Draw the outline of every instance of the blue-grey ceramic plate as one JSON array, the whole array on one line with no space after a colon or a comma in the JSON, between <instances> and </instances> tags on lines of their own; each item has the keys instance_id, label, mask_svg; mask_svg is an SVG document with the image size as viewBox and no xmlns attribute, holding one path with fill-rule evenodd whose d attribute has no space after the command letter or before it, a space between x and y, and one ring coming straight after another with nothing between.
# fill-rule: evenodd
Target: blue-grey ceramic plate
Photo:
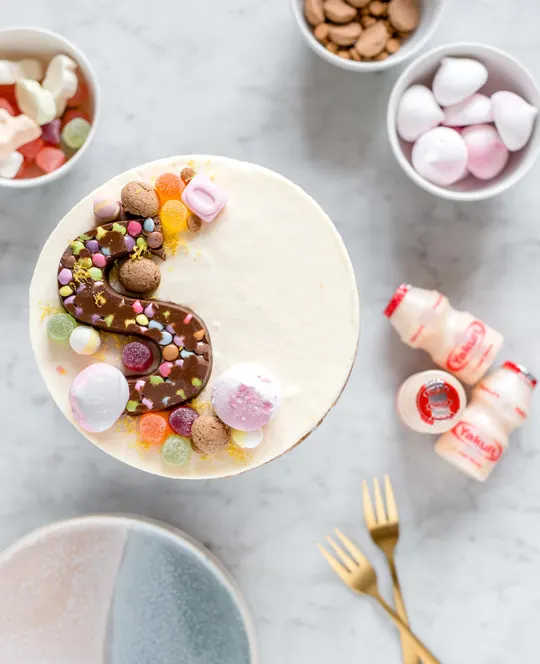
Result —
<instances>
[{"instance_id":1,"label":"blue-grey ceramic plate","mask_svg":"<svg viewBox=\"0 0 540 664\"><path fill-rule=\"evenodd\" d=\"M184 533L164 524L122 515L98 515L60 522L31 533L0 555L0 662L55 664L239 664L257 664L254 629L246 606L232 578L210 552Z\"/></svg>"}]
</instances>

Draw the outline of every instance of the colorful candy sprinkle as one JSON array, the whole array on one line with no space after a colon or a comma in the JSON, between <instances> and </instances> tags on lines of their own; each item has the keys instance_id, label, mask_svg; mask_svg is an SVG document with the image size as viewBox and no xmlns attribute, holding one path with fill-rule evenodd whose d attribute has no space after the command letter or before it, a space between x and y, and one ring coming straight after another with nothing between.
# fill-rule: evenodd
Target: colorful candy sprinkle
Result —
<instances>
[{"instance_id":1,"label":"colorful candy sprinkle","mask_svg":"<svg viewBox=\"0 0 540 664\"><path fill-rule=\"evenodd\" d=\"M151 320L148 326L151 328L161 330L165 329L164 328L164 326L159 322L155 320ZM147 313L146 309L145 308L145 313L147 316L151 315Z\"/></svg>"},{"instance_id":2,"label":"colorful candy sprinkle","mask_svg":"<svg viewBox=\"0 0 540 664\"><path fill-rule=\"evenodd\" d=\"M102 268L105 267L106 263L106 259L104 255L100 253L95 253L92 258L92 262L94 266L98 268Z\"/></svg>"},{"instance_id":3,"label":"colorful candy sprinkle","mask_svg":"<svg viewBox=\"0 0 540 664\"><path fill-rule=\"evenodd\" d=\"M58 275L58 280L60 284L65 285L69 284L69 283L72 279L72 271L66 268L63 268Z\"/></svg>"},{"instance_id":4,"label":"colorful candy sprinkle","mask_svg":"<svg viewBox=\"0 0 540 664\"><path fill-rule=\"evenodd\" d=\"M136 221L130 221L127 226L127 231L130 236L135 237L136 237L140 235L142 231L142 227L140 223Z\"/></svg>"},{"instance_id":5,"label":"colorful candy sprinkle","mask_svg":"<svg viewBox=\"0 0 540 664\"><path fill-rule=\"evenodd\" d=\"M191 457L192 449L190 441L184 437L176 435L170 435L164 443L162 450L162 461L169 466L178 467L185 465Z\"/></svg>"},{"instance_id":6,"label":"colorful candy sprinkle","mask_svg":"<svg viewBox=\"0 0 540 664\"><path fill-rule=\"evenodd\" d=\"M102 270L97 267L91 267L88 272L90 277L95 281L102 279Z\"/></svg>"},{"instance_id":7,"label":"colorful candy sprinkle","mask_svg":"<svg viewBox=\"0 0 540 664\"><path fill-rule=\"evenodd\" d=\"M159 367L159 373L165 378L167 378L171 373L173 365L171 362L163 362Z\"/></svg>"},{"instance_id":8,"label":"colorful candy sprinkle","mask_svg":"<svg viewBox=\"0 0 540 664\"><path fill-rule=\"evenodd\" d=\"M132 305L133 311L134 309L135 314L139 314L143 312L143 308L141 303L137 299Z\"/></svg>"},{"instance_id":9,"label":"colorful candy sprinkle","mask_svg":"<svg viewBox=\"0 0 540 664\"><path fill-rule=\"evenodd\" d=\"M67 147L77 150L84 144L91 130L91 124L85 119L81 117L75 117L64 125L61 136L63 141Z\"/></svg>"},{"instance_id":10,"label":"colorful candy sprinkle","mask_svg":"<svg viewBox=\"0 0 540 664\"><path fill-rule=\"evenodd\" d=\"M174 362L178 358L179 354L179 350L177 346L173 344L170 344L164 348L162 352L164 359L170 362Z\"/></svg>"},{"instance_id":11,"label":"colorful candy sprinkle","mask_svg":"<svg viewBox=\"0 0 540 664\"><path fill-rule=\"evenodd\" d=\"M139 422L139 434L144 442L157 445L162 444L170 433L170 430L166 416L156 413L146 413L141 416Z\"/></svg>"},{"instance_id":12,"label":"colorful candy sprinkle","mask_svg":"<svg viewBox=\"0 0 540 664\"><path fill-rule=\"evenodd\" d=\"M71 315L63 313L53 314L48 321L47 326L47 335L53 340L59 342L66 341L77 326L77 322Z\"/></svg>"},{"instance_id":13,"label":"colorful candy sprinkle","mask_svg":"<svg viewBox=\"0 0 540 664\"><path fill-rule=\"evenodd\" d=\"M199 413L194 409L188 406L180 406L171 412L169 416L169 424L175 433L179 434L180 436L191 437L191 431L193 422L199 417Z\"/></svg>"},{"instance_id":14,"label":"colorful candy sprinkle","mask_svg":"<svg viewBox=\"0 0 540 664\"><path fill-rule=\"evenodd\" d=\"M155 224L154 219L150 218L145 219L143 226L143 228L146 232L150 233L154 231L155 229Z\"/></svg>"},{"instance_id":15,"label":"colorful candy sprinkle","mask_svg":"<svg viewBox=\"0 0 540 664\"><path fill-rule=\"evenodd\" d=\"M170 333L166 331L162 331L161 339L159 340L159 344L165 346L167 346L172 343L172 339L173 339L172 335Z\"/></svg>"},{"instance_id":16,"label":"colorful candy sprinkle","mask_svg":"<svg viewBox=\"0 0 540 664\"><path fill-rule=\"evenodd\" d=\"M139 341L129 342L123 349L122 354L122 361L124 365L128 370L141 373L149 369L153 361L153 355L149 346Z\"/></svg>"},{"instance_id":17,"label":"colorful candy sprinkle","mask_svg":"<svg viewBox=\"0 0 540 664\"><path fill-rule=\"evenodd\" d=\"M65 285L67 286L63 286L59 289L59 293L61 297L67 297L73 294L73 289L69 286Z\"/></svg>"},{"instance_id":18,"label":"colorful candy sprinkle","mask_svg":"<svg viewBox=\"0 0 540 664\"><path fill-rule=\"evenodd\" d=\"M92 252L90 253L95 253L99 251L99 244L97 240L89 240L85 245L88 250Z\"/></svg>"},{"instance_id":19,"label":"colorful candy sprinkle","mask_svg":"<svg viewBox=\"0 0 540 664\"><path fill-rule=\"evenodd\" d=\"M143 314L140 314L136 316L136 320L137 324L143 326L147 326L149 322L147 317Z\"/></svg>"}]
</instances>

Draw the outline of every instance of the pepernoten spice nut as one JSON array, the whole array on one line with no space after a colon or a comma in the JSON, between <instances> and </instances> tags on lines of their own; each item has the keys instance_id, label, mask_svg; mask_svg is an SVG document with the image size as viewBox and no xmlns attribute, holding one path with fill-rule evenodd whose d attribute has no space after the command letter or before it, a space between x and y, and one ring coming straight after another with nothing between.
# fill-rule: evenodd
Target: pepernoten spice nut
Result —
<instances>
[{"instance_id":1,"label":"pepernoten spice nut","mask_svg":"<svg viewBox=\"0 0 540 664\"><path fill-rule=\"evenodd\" d=\"M357 61L381 61L396 53L410 34L418 27L420 20L420 11L419 0L304 0L304 12L306 20L311 27L315 38L329 51L341 58Z\"/></svg>"}]
</instances>

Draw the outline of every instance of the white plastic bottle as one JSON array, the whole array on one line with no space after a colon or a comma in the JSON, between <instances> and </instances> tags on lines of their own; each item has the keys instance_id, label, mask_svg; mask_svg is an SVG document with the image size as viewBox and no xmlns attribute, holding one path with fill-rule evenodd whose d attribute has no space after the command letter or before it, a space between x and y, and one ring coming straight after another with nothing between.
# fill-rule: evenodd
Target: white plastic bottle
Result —
<instances>
[{"instance_id":1,"label":"white plastic bottle","mask_svg":"<svg viewBox=\"0 0 540 664\"><path fill-rule=\"evenodd\" d=\"M440 434L450 430L459 420L466 406L467 401L465 391L461 384L455 377L448 373L440 370L430 370L415 374L405 381L397 393L397 406L399 414L404 423L412 429L422 433Z\"/></svg>"},{"instance_id":2,"label":"white plastic bottle","mask_svg":"<svg viewBox=\"0 0 540 664\"><path fill-rule=\"evenodd\" d=\"M486 480L508 447L509 436L512 431L522 425L528 416L533 391L537 381L523 366L506 361L502 367L483 379L473 390L471 402L455 426L448 432L439 438L435 446L435 451L442 457L475 479L481 481Z\"/></svg>"},{"instance_id":3,"label":"white plastic bottle","mask_svg":"<svg viewBox=\"0 0 540 664\"><path fill-rule=\"evenodd\" d=\"M404 342L414 348L420 348L428 352L437 365L453 374L466 384L473 385L484 375L492 364L503 342L503 336L498 332L469 313L455 310L444 295L437 292L413 287L402 284L395 293L386 309L385 314Z\"/></svg>"}]
</instances>

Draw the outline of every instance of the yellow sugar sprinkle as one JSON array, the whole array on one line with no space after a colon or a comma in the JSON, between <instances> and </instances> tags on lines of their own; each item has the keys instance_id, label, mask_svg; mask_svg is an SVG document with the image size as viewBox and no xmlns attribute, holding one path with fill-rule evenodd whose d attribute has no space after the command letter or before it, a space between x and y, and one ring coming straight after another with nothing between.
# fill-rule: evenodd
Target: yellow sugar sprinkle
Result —
<instances>
[{"instance_id":1,"label":"yellow sugar sprinkle","mask_svg":"<svg viewBox=\"0 0 540 664\"><path fill-rule=\"evenodd\" d=\"M145 247L141 246L137 246L133 252L130 257L133 260L140 260L145 256L147 252Z\"/></svg>"},{"instance_id":2,"label":"yellow sugar sprinkle","mask_svg":"<svg viewBox=\"0 0 540 664\"><path fill-rule=\"evenodd\" d=\"M106 303L106 299L103 294L103 291L100 291L94 294L94 298L96 306L100 307L104 305Z\"/></svg>"},{"instance_id":3,"label":"yellow sugar sprinkle","mask_svg":"<svg viewBox=\"0 0 540 664\"><path fill-rule=\"evenodd\" d=\"M40 322L43 323L45 319L55 314L60 313L65 313L65 310L61 307L46 302L40 301L39 304L41 311Z\"/></svg>"},{"instance_id":4,"label":"yellow sugar sprinkle","mask_svg":"<svg viewBox=\"0 0 540 664\"><path fill-rule=\"evenodd\" d=\"M60 365L59 364L56 368L57 373L61 374L59 375L64 375L67 373L65 368Z\"/></svg>"},{"instance_id":5,"label":"yellow sugar sprinkle","mask_svg":"<svg viewBox=\"0 0 540 664\"><path fill-rule=\"evenodd\" d=\"M73 267L72 273L74 282L78 283L89 280L90 276L88 270L81 266L78 261Z\"/></svg>"},{"instance_id":6,"label":"yellow sugar sprinkle","mask_svg":"<svg viewBox=\"0 0 540 664\"><path fill-rule=\"evenodd\" d=\"M236 445L231 441L228 446L227 451L228 454L234 461L243 465L247 465L248 458L246 452L241 448Z\"/></svg>"}]
</instances>

